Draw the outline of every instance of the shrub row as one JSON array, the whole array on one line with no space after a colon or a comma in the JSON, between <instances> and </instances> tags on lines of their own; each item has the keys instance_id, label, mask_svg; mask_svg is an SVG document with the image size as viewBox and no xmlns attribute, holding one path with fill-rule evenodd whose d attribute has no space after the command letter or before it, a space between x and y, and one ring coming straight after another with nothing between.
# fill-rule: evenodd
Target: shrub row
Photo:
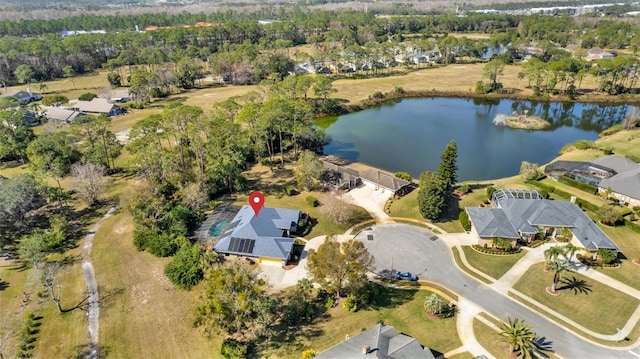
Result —
<instances>
[{"instance_id":1,"label":"shrub row","mask_svg":"<svg viewBox=\"0 0 640 359\"><path fill-rule=\"evenodd\" d=\"M534 180L528 180L524 182L540 189L545 190L549 193L553 193L560 197L568 200L571 198L571 194L562 190L558 189L553 186L551 186L538 182L540 181Z\"/></svg>"},{"instance_id":2,"label":"shrub row","mask_svg":"<svg viewBox=\"0 0 640 359\"><path fill-rule=\"evenodd\" d=\"M559 176L557 180L561 183L565 184L583 191L588 193L593 194L597 193L597 187L581 182L565 176Z\"/></svg>"},{"instance_id":3,"label":"shrub row","mask_svg":"<svg viewBox=\"0 0 640 359\"><path fill-rule=\"evenodd\" d=\"M576 198L575 204L579 207L583 209L586 209L593 212L597 212L599 209L599 207L591 203L580 198Z\"/></svg>"},{"instance_id":4,"label":"shrub row","mask_svg":"<svg viewBox=\"0 0 640 359\"><path fill-rule=\"evenodd\" d=\"M633 231L637 233L640 233L640 226L626 219L624 221L624 225L628 227Z\"/></svg>"},{"instance_id":5,"label":"shrub row","mask_svg":"<svg viewBox=\"0 0 640 359\"><path fill-rule=\"evenodd\" d=\"M497 249L487 248L477 245L473 245L472 248L477 251L485 254L502 255L510 255L520 253L522 249L519 247L513 248L509 250L503 250Z\"/></svg>"},{"instance_id":6,"label":"shrub row","mask_svg":"<svg viewBox=\"0 0 640 359\"><path fill-rule=\"evenodd\" d=\"M531 242L528 246L531 248L535 248L540 246L547 242L546 240L538 240Z\"/></svg>"}]
</instances>

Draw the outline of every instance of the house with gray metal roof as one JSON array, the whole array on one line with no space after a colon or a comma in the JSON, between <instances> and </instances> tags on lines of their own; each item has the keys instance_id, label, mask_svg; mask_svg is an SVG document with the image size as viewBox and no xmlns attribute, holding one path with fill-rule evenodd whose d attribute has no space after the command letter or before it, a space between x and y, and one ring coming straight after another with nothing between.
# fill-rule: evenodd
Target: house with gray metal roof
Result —
<instances>
[{"instance_id":1,"label":"house with gray metal roof","mask_svg":"<svg viewBox=\"0 0 640 359\"><path fill-rule=\"evenodd\" d=\"M620 203L627 204L629 207L640 206L640 164L629 159L618 156L607 156L594 161L594 163L609 167L616 171L616 174L610 177L602 179L598 184L598 189L599 193L606 193L610 190L610 195L616 198Z\"/></svg>"},{"instance_id":2,"label":"house with gray metal roof","mask_svg":"<svg viewBox=\"0 0 640 359\"><path fill-rule=\"evenodd\" d=\"M479 237L479 245L490 244L493 238L499 237L515 241L519 238L526 241L533 238L538 232L538 228L543 228L548 236L553 236L563 228L568 228L572 233L571 242L576 246L591 251L596 251L600 248L606 248L621 252L617 245L577 206L572 202L547 200L538 194L538 196L527 195L526 198L515 196L505 196L493 200L496 208L465 208L472 224L472 232Z\"/></svg>"},{"instance_id":3,"label":"house with gray metal roof","mask_svg":"<svg viewBox=\"0 0 640 359\"><path fill-rule=\"evenodd\" d=\"M297 231L297 226L301 216L301 212L297 210L279 208L263 207L256 216L251 206L243 205L227 228L223 230L222 236L215 245L213 249L217 252L227 255L234 255L257 258L261 261L272 261L285 263L289 261L294 242L294 238L288 237Z\"/></svg>"},{"instance_id":4,"label":"house with gray metal roof","mask_svg":"<svg viewBox=\"0 0 640 359\"><path fill-rule=\"evenodd\" d=\"M316 359L360 359L364 358L395 359L435 359L435 357L429 348L424 347L413 337L397 332L393 326L389 325L384 325L379 323L372 327L363 331L357 335L352 337L347 337L345 341L315 356Z\"/></svg>"}]
</instances>

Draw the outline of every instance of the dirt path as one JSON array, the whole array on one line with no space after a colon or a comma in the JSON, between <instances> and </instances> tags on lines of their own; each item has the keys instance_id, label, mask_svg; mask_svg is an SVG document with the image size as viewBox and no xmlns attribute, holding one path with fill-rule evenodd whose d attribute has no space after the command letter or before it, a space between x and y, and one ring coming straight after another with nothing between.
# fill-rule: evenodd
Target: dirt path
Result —
<instances>
[{"instance_id":1,"label":"dirt path","mask_svg":"<svg viewBox=\"0 0 640 359\"><path fill-rule=\"evenodd\" d=\"M92 263L90 258L92 243L95 234L105 219L111 216L117 210L118 206L111 208L90 230L88 234L84 237L82 266L83 274L87 288L87 292L89 297L87 314L89 335L91 342L91 348L87 358L98 358L99 304L99 297L98 288Z\"/></svg>"}]
</instances>

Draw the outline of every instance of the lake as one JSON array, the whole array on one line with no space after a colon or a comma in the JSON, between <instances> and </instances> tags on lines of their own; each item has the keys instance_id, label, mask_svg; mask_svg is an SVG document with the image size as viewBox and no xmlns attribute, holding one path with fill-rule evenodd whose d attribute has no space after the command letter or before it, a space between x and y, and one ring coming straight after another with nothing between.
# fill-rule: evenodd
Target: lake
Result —
<instances>
[{"instance_id":1,"label":"lake","mask_svg":"<svg viewBox=\"0 0 640 359\"><path fill-rule=\"evenodd\" d=\"M324 129L330 141L324 148L325 154L363 163L392 172L405 171L417 178L424 170L437 171L443 150L452 139L456 141L458 148L458 180L484 180L502 178L518 174L522 160L544 165L556 157L563 146L581 139L595 140L603 129L622 122L633 106L629 104L615 105L580 103L536 102L505 99L501 100L490 100L455 98L420 98L392 101L377 107L337 117L327 117L316 120L316 124ZM534 131L513 129L495 125L491 122L497 114L523 113L525 110L550 122L552 126L546 130Z\"/></svg>"}]
</instances>

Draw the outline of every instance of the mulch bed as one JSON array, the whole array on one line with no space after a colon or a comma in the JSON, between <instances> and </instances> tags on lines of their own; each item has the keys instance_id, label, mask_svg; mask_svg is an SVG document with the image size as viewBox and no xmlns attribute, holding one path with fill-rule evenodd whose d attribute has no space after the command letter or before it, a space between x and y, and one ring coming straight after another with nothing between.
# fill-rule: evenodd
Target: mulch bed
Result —
<instances>
[{"instance_id":1,"label":"mulch bed","mask_svg":"<svg viewBox=\"0 0 640 359\"><path fill-rule=\"evenodd\" d=\"M550 287L546 287L546 290L548 294L555 296L559 296L560 294L560 292L556 290L555 292L552 291Z\"/></svg>"},{"instance_id":2,"label":"mulch bed","mask_svg":"<svg viewBox=\"0 0 640 359\"><path fill-rule=\"evenodd\" d=\"M633 259L632 262L633 263L636 265L640 266L640 259Z\"/></svg>"},{"instance_id":3,"label":"mulch bed","mask_svg":"<svg viewBox=\"0 0 640 359\"><path fill-rule=\"evenodd\" d=\"M502 350L504 355L508 358L517 358L519 355L519 353L511 350L509 347L503 347Z\"/></svg>"}]
</instances>

